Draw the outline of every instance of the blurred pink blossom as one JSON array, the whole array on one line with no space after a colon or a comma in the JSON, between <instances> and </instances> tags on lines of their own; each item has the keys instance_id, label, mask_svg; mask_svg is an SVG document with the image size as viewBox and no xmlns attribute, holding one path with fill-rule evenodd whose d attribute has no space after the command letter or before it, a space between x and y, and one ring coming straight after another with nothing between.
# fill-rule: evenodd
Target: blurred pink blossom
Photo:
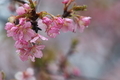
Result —
<instances>
[{"instance_id":1,"label":"blurred pink blossom","mask_svg":"<svg viewBox=\"0 0 120 80\"><path fill-rule=\"evenodd\" d=\"M35 60L35 56L36 58L40 58L44 55L43 54L41 50L43 50L45 46L43 45L32 45L34 46L30 46L25 48L23 47L18 49L17 52L19 53L21 60L25 61L29 59L31 59L34 63Z\"/></svg>"},{"instance_id":2,"label":"blurred pink blossom","mask_svg":"<svg viewBox=\"0 0 120 80\"><path fill-rule=\"evenodd\" d=\"M52 20L51 19L47 17L43 17L42 20L42 22L48 26L51 24ZM39 25L40 25L40 24L39 23Z\"/></svg>"},{"instance_id":3,"label":"blurred pink blossom","mask_svg":"<svg viewBox=\"0 0 120 80\"><path fill-rule=\"evenodd\" d=\"M55 38L59 33L60 35L60 28L58 27L53 27L55 26L51 27L47 30L48 37L49 35L51 38Z\"/></svg>"},{"instance_id":4,"label":"blurred pink blossom","mask_svg":"<svg viewBox=\"0 0 120 80\"><path fill-rule=\"evenodd\" d=\"M18 15L22 15L22 14L26 13L26 12L24 8L25 7L19 7L16 11L16 12Z\"/></svg>"},{"instance_id":5,"label":"blurred pink blossom","mask_svg":"<svg viewBox=\"0 0 120 80\"><path fill-rule=\"evenodd\" d=\"M35 34L37 35L33 37L30 41L32 43L37 43L35 42L39 43L40 40L49 40L47 38L39 34Z\"/></svg>"},{"instance_id":6,"label":"blurred pink blossom","mask_svg":"<svg viewBox=\"0 0 120 80\"><path fill-rule=\"evenodd\" d=\"M30 8L31 7L27 4L22 5L24 6L19 7L16 11L17 14L20 15L27 13Z\"/></svg>"},{"instance_id":7,"label":"blurred pink blossom","mask_svg":"<svg viewBox=\"0 0 120 80\"><path fill-rule=\"evenodd\" d=\"M69 31L73 31L74 29L75 24L73 20L68 18L64 18L63 21L64 19L64 23L62 29L63 32Z\"/></svg>"},{"instance_id":8,"label":"blurred pink blossom","mask_svg":"<svg viewBox=\"0 0 120 80\"><path fill-rule=\"evenodd\" d=\"M8 37L13 36L12 28L16 27L15 26L13 23L9 22L7 22L5 28L7 31L7 35Z\"/></svg>"},{"instance_id":9,"label":"blurred pink blossom","mask_svg":"<svg viewBox=\"0 0 120 80\"><path fill-rule=\"evenodd\" d=\"M76 18L77 22L76 23L77 25L75 29L74 28L75 33L77 29L81 32L83 32L83 31L87 26L88 28L88 26L90 22L91 17L87 17L81 16Z\"/></svg>"},{"instance_id":10,"label":"blurred pink blossom","mask_svg":"<svg viewBox=\"0 0 120 80\"><path fill-rule=\"evenodd\" d=\"M73 75L78 76L80 76L80 70L76 67L74 67L73 70Z\"/></svg>"},{"instance_id":11,"label":"blurred pink blossom","mask_svg":"<svg viewBox=\"0 0 120 80\"><path fill-rule=\"evenodd\" d=\"M61 3L66 4L70 1L69 0L65 0Z\"/></svg>"},{"instance_id":12,"label":"blurred pink blossom","mask_svg":"<svg viewBox=\"0 0 120 80\"><path fill-rule=\"evenodd\" d=\"M34 72L32 68L28 68L26 71L22 72L17 72L15 75L15 79L18 80L36 80L34 76Z\"/></svg>"}]
</instances>

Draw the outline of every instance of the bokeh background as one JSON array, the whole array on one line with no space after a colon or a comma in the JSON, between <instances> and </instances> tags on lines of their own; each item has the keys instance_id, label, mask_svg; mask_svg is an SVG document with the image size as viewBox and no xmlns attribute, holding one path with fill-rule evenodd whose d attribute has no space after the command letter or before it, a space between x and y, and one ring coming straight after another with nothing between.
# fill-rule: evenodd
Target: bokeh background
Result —
<instances>
[{"instance_id":1,"label":"bokeh background","mask_svg":"<svg viewBox=\"0 0 120 80\"><path fill-rule=\"evenodd\" d=\"M74 52L68 57L67 56L67 61L69 61L69 64L78 68L79 70L79 77L75 78L79 80L120 80L120 0L76 0L76 3L80 5L87 5L87 11L82 11L78 14L85 16L89 16L92 17L91 22L88 28L85 29L83 33L78 32L74 33L69 32L65 33L62 33L55 38L54 39L50 38L49 37L49 41L45 42L42 43L45 44L47 49L50 49L44 53L47 55L47 53L55 53L49 55L57 55L56 59L57 58L61 58L60 57L61 54L65 56L69 51L71 49L70 47L74 39L76 39L80 42L76 45ZM6 31L4 29L5 23L6 23L9 16L14 15L15 15L15 9L16 3L12 2L12 0L0 0L0 71L3 71L6 75L6 80L14 79L14 76L16 72L25 70L29 67L34 67L34 64L33 64L29 61L22 62L19 57L15 50L14 45L14 41L12 38L8 38L6 35ZM63 5L61 2L64 0L39 0L39 4L37 7L37 11L47 11L55 15L60 14L62 14L63 10ZM43 35L46 36L43 32L39 32ZM54 62L54 58L53 61L51 62Z\"/></svg>"}]
</instances>

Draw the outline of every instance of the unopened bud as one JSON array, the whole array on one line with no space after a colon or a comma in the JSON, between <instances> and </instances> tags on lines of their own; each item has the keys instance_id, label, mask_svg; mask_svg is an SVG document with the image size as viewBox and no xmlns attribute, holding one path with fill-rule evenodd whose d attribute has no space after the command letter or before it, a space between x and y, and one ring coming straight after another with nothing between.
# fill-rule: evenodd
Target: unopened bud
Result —
<instances>
[{"instance_id":1,"label":"unopened bud","mask_svg":"<svg viewBox=\"0 0 120 80\"><path fill-rule=\"evenodd\" d=\"M12 16L8 18L8 21L12 23L14 23L16 19L16 17L14 16Z\"/></svg>"},{"instance_id":2,"label":"unopened bud","mask_svg":"<svg viewBox=\"0 0 120 80\"><path fill-rule=\"evenodd\" d=\"M81 6L74 6L73 9L75 11L82 11L86 10L87 6L85 5Z\"/></svg>"}]
</instances>

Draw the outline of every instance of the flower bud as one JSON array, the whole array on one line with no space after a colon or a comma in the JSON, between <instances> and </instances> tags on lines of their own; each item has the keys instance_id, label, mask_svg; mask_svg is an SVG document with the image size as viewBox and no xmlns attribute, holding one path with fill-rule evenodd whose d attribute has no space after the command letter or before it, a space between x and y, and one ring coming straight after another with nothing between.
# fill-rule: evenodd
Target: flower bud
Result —
<instances>
[{"instance_id":1,"label":"flower bud","mask_svg":"<svg viewBox=\"0 0 120 80\"><path fill-rule=\"evenodd\" d=\"M12 23L14 23L16 19L16 17L14 16L12 16L8 18L8 21Z\"/></svg>"},{"instance_id":2,"label":"flower bud","mask_svg":"<svg viewBox=\"0 0 120 80\"><path fill-rule=\"evenodd\" d=\"M65 0L61 3L66 4L70 1L69 0Z\"/></svg>"},{"instance_id":3,"label":"flower bud","mask_svg":"<svg viewBox=\"0 0 120 80\"><path fill-rule=\"evenodd\" d=\"M86 7L88 6L84 5L82 6L74 6L73 9L75 11L82 11L86 10Z\"/></svg>"}]
</instances>

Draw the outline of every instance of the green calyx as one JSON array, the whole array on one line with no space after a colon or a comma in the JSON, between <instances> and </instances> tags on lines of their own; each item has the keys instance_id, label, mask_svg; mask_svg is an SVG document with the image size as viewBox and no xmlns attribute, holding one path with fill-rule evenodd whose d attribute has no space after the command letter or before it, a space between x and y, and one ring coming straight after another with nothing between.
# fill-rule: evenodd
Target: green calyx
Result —
<instances>
[{"instance_id":1,"label":"green calyx","mask_svg":"<svg viewBox=\"0 0 120 80\"><path fill-rule=\"evenodd\" d=\"M73 9L75 11L85 11L87 7L88 6L84 5L82 6L74 6Z\"/></svg>"}]
</instances>

